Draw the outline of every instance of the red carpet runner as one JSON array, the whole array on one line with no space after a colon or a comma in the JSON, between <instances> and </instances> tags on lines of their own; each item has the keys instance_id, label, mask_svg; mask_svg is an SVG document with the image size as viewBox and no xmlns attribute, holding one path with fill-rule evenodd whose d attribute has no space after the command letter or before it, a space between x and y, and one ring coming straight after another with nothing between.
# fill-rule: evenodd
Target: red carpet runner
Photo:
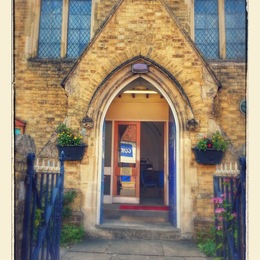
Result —
<instances>
[{"instance_id":1,"label":"red carpet runner","mask_svg":"<svg viewBox=\"0 0 260 260\"><path fill-rule=\"evenodd\" d=\"M155 210L162 211L168 211L169 209L169 207L167 206L156 206L140 205L120 205L119 209L122 210L148 210L157 211Z\"/></svg>"}]
</instances>

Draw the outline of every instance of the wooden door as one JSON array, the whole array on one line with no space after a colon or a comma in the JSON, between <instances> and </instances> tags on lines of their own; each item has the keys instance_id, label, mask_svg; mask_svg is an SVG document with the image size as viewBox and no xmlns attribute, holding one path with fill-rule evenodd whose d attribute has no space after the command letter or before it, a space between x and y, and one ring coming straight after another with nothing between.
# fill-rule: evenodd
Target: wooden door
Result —
<instances>
[{"instance_id":1,"label":"wooden door","mask_svg":"<svg viewBox=\"0 0 260 260\"><path fill-rule=\"evenodd\" d=\"M114 151L113 192L113 202L122 203L140 203L140 137L140 122L115 122L114 135Z\"/></svg>"}]
</instances>

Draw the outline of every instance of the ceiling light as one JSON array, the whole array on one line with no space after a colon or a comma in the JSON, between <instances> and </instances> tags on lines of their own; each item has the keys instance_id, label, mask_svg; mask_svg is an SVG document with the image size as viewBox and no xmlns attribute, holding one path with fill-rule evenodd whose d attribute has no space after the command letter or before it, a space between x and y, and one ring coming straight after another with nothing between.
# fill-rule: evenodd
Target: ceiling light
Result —
<instances>
[{"instance_id":1,"label":"ceiling light","mask_svg":"<svg viewBox=\"0 0 260 260\"><path fill-rule=\"evenodd\" d=\"M155 91L151 90L127 90L123 92L126 94L159 94Z\"/></svg>"}]
</instances>

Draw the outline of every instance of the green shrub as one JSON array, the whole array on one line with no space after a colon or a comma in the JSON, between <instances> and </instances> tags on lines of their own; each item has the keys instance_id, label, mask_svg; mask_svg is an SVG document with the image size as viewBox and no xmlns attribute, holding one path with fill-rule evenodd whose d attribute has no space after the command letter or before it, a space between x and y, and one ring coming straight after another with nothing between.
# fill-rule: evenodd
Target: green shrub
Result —
<instances>
[{"instance_id":1,"label":"green shrub","mask_svg":"<svg viewBox=\"0 0 260 260\"><path fill-rule=\"evenodd\" d=\"M77 192L73 189L69 189L71 190L67 190L64 192L63 199L63 208L62 215L63 219L66 218L70 217L72 214L71 204L73 203L77 195Z\"/></svg>"},{"instance_id":2,"label":"green shrub","mask_svg":"<svg viewBox=\"0 0 260 260\"><path fill-rule=\"evenodd\" d=\"M216 254L216 244L214 240L210 239L207 239L198 244L198 246L199 250L205 254L207 255L205 256L215 256Z\"/></svg>"},{"instance_id":3,"label":"green shrub","mask_svg":"<svg viewBox=\"0 0 260 260\"><path fill-rule=\"evenodd\" d=\"M199 250L205 254L210 257L215 256L216 256L216 247L214 226L211 226L210 228L210 232L201 232L198 234L198 238L197 247L198 245Z\"/></svg>"},{"instance_id":4,"label":"green shrub","mask_svg":"<svg viewBox=\"0 0 260 260\"><path fill-rule=\"evenodd\" d=\"M61 232L60 245L62 246L66 246L74 244L79 242L83 240L85 232L84 231L83 227L81 226L67 225L63 225Z\"/></svg>"}]
</instances>

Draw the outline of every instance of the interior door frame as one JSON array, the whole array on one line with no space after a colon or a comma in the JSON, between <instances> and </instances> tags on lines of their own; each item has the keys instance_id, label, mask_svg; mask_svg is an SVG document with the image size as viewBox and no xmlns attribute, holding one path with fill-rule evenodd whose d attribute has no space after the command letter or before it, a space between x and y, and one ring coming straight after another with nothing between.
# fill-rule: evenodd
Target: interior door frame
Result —
<instances>
[{"instance_id":1,"label":"interior door frame","mask_svg":"<svg viewBox=\"0 0 260 260\"><path fill-rule=\"evenodd\" d=\"M112 182L112 203L128 203L139 204L140 202L140 137L141 125L141 121L116 121L115 119L114 123L113 132L113 166L112 175L113 173ZM120 196L116 196L115 192L116 194L117 180L116 175L119 170L118 163L117 152L118 154L118 128L119 124L136 125L137 138L136 143L136 167L134 167L136 172L135 176L136 182L136 192L135 197Z\"/></svg>"}]
</instances>

